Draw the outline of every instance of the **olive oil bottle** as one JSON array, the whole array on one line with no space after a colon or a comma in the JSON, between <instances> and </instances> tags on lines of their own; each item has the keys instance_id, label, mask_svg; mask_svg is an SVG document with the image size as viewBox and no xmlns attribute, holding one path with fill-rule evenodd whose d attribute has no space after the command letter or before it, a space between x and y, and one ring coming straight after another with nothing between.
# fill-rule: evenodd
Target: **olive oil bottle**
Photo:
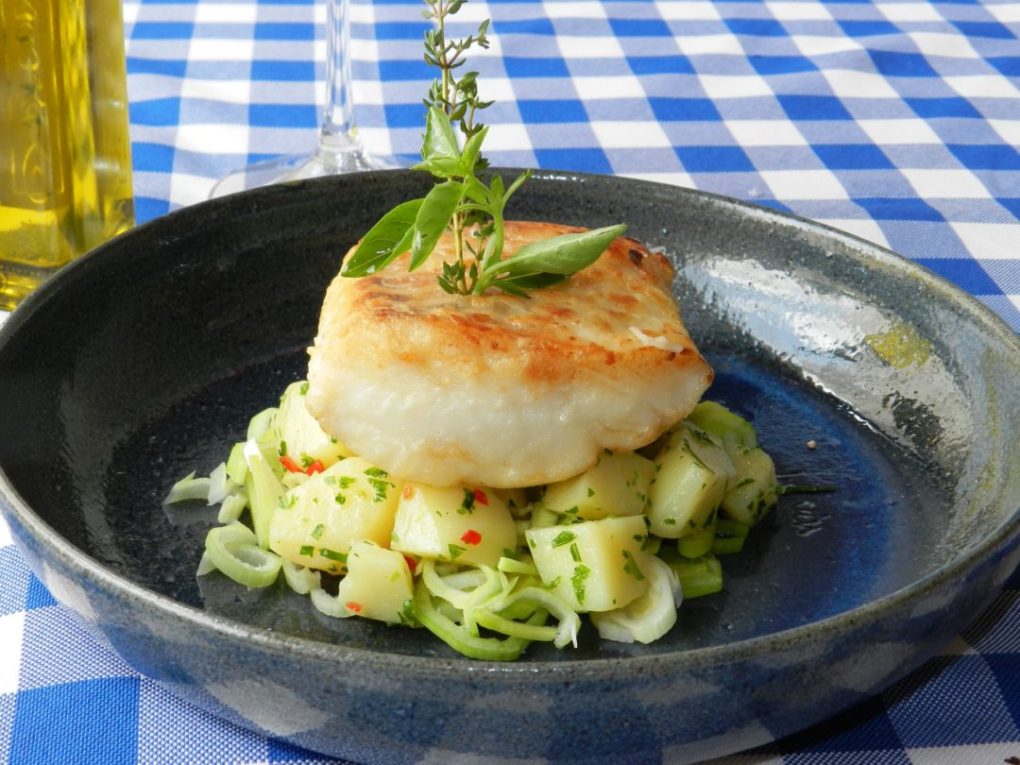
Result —
<instances>
[{"instance_id":1,"label":"olive oil bottle","mask_svg":"<svg viewBox=\"0 0 1020 765\"><path fill-rule=\"evenodd\" d=\"M134 219L121 0L0 0L0 309L12 310L24 296L62 265L133 225Z\"/></svg>"}]
</instances>

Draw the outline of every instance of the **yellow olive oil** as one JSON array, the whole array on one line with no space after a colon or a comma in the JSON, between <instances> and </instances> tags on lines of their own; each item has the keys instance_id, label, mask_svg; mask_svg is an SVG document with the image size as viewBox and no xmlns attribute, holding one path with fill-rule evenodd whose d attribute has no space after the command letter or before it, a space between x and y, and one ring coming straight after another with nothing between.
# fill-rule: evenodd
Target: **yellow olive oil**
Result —
<instances>
[{"instance_id":1,"label":"yellow olive oil","mask_svg":"<svg viewBox=\"0 0 1020 765\"><path fill-rule=\"evenodd\" d=\"M121 0L0 0L0 309L12 310L26 294L59 267L134 224L134 218Z\"/></svg>"}]
</instances>

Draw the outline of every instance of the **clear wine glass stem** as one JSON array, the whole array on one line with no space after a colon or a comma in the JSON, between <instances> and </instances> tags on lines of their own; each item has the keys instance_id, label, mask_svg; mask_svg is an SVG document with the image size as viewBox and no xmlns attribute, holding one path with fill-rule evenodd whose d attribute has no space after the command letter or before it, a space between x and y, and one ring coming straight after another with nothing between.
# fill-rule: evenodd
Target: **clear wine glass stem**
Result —
<instances>
[{"instance_id":1,"label":"clear wine glass stem","mask_svg":"<svg viewBox=\"0 0 1020 765\"><path fill-rule=\"evenodd\" d=\"M320 143L331 147L360 146L354 123L352 88L352 73L350 49L350 0L326 0L327 50L325 73L326 99L320 130Z\"/></svg>"},{"instance_id":2,"label":"clear wine glass stem","mask_svg":"<svg viewBox=\"0 0 1020 765\"><path fill-rule=\"evenodd\" d=\"M326 101L322 111L316 149L311 155L282 157L251 165L228 175L215 185L210 196L216 197L267 184L359 171L393 168L399 165L391 159L366 155L357 134L354 116L350 46L350 0L326 0Z\"/></svg>"}]
</instances>

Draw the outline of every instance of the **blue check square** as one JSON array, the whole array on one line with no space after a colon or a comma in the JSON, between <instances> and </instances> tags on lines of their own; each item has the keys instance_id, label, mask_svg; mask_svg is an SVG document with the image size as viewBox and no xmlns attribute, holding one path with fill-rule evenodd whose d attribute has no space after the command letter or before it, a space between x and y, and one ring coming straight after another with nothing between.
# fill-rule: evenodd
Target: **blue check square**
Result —
<instances>
[{"instance_id":1,"label":"blue check square","mask_svg":"<svg viewBox=\"0 0 1020 765\"><path fill-rule=\"evenodd\" d=\"M563 59L550 57L536 57L508 56L503 60L508 75L513 78L554 77L569 77L569 71Z\"/></svg>"},{"instance_id":2,"label":"blue check square","mask_svg":"<svg viewBox=\"0 0 1020 765\"><path fill-rule=\"evenodd\" d=\"M811 147L829 170L860 170L893 169L894 165L889 159L877 146L870 144L818 144Z\"/></svg>"},{"instance_id":3,"label":"blue check square","mask_svg":"<svg viewBox=\"0 0 1020 765\"><path fill-rule=\"evenodd\" d=\"M839 99L831 96L817 95L777 95L777 99L790 118L794 120L852 120L853 118Z\"/></svg>"},{"instance_id":4,"label":"blue check square","mask_svg":"<svg viewBox=\"0 0 1020 765\"><path fill-rule=\"evenodd\" d=\"M896 221L943 222L944 218L937 210L919 198L913 197L867 197L853 200L866 210L873 219L877 221L889 220Z\"/></svg>"},{"instance_id":5,"label":"blue check square","mask_svg":"<svg viewBox=\"0 0 1020 765\"><path fill-rule=\"evenodd\" d=\"M734 34L740 35L764 37L787 37L787 32L779 22L773 19L742 18L744 19L726 19L725 23Z\"/></svg>"},{"instance_id":6,"label":"blue check square","mask_svg":"<svg viewBox=\"0 0 1020 765\"><path fill-rule=\"evenodd\" d=\"M154 99L143 101L134 101L129 103L129 110L130 120L132 124L160 127L177 126L180 121L181 99L176 97Z\"/></svg>"},{"instance_id":7,"label":"blue check square","mask_svg":"<svg viewBox=\"0 0 1020 765\"><path fill-rule=\"evenodd\" d=\"M668 38L672 37L672 32L665 22L660 19L613 18L608 21L614 33L619 37L661 37Z\"/></svg>"},{"instance_id":8,"label":"blue check square","mask_svg":"<svg viewBox=\"0 0 1020 765\"><path fill-rule=\"evenodd\" d=\"M753 172L755 168L742 148L735 146L678 146L674 149L683 166L689 173L716 173Z\"/></svg>"},{"instance_id":9,"label":"blue check square","mask_svg":"<svg viewBox=\"0 0 1020 765\"><path fill-rule=\"evenodd\" d=\"M163 173L170 174L173 170L175 153L173 147L167 145L144 142L135 142L132 146L133 169L137 172Z\"/></svg>"},{"instance_id":10,"label":"blue check square","mask_svg":"<svg viewBox=\"0 0 1020 765\"><path fill-rule=\"evenodd\" d=\"M938 74L931 66L925 57L920 54L895 51L874 50L868 52L878 72L886 77L926 77L939 78Z\"/></svg>"},{"instance_id":11,"label":"blue check square","mask_svg":"<svg viewBox=\"0 0 1020 765\"><path fill-rule=\"evenodd\" d=\"M995 282L978 262L970 258L918 258L917 262L925 266L972 295L996 295L1001 294L1001 290Z\"/></svg>"},{"instance_id":12,"label":"blue check square","mask_svg":"<svg viewBox=\"0 0 1020 765\"><path fill-rule=\"evenodd\" d=\"M535 154L540 166L547 169L607 174L612 172L612 168L604 152L598 148L552 148L548 149L535 149Z\"/></svg>"},{"instance_id":13,"label":"blue check square","mask_svg":"<svg viewBox=\"0 0 1020 765\"><path fill-rule=\"evenodd\" d=\"M664 122L703 121L723 121L712 100L703 98L667 98L655 97L649 99L652 110L657 120Z\"/></svg>"},{"instance_id":14,"label":"blue check square","mask_svg":"<svg viewBox=\"0 0 1020 765\"><path fill-rule=\"evenodd\" d=\"M627 61L633 73L639 75L676 74L692 74L696 71L688 58L682 55L673 56L628 56Z\"/></svg>"},{"instance_id":15,"label":"blue check square","mask_svg":"<svg viewBox=\"0 0 1020 765\"><path fill-rule=\"evenodd\" d=\"M817 71L817 67L808 57L798 56L764 55L750 55L749 60L756 72L764 76L797 73L809 71Z\"/></svg>"},{"instance_id":16,"label":"blue check square","mask_svg":"<svg viewBox=\"0 0 1020 765\"><path fill-rule=\"evenodd\" d=\"M520 99L517 104L522 117L526 123L538 124L543 123L583 123L588 122L588 116L583 104L579 101L563 99Z\"/></svg>"},{"instance_id":17,"label":"blue check square","mask_svg":"<svg viewBox=\"0 0 1020 765\"><path fill-rule=\"evenodd\" d=\"M1008 77L1020 77L1020 57L1002 56L996 56L985 59L989 64L997 69L1002 74Z\"/></svg>"},{"instance_id":18,"label":"blue check square","mask_svg":"<svg viewBox=\"0 0 1020 765\"><path fill-rule=\"evenodd\" d=\"M1016 148L1003 144L950 144L946 147L964 166L972 170L1015 171L1020 170L1020 153Z\"/></svg>"},{"instance_id":19,"label":"blue check square","mask_svg":"<svg viewBox=\"0 0 1020 765\"><path fill-rule=\"evenodd\" d=\"M863 37L896 34L900 33L900 29L888 21L880 20L838 20L838 24L849 37Z\"/></svg>"},{"instance_id":20,"label":"blue check square","mask_svg":"<svg viewBox=\"0 0 1020 765\"><path fill-rule=\"evenodd\" d=\"M26 765L51 765L55 763L102 763L106 765L132 765L137 761L138 711L138 678L117 678L92 680L19 691L14 710L14 727L11 743L11 751L18 753L17 761ZM91 725L88 721L103 722Z\"/></svg>"},{"instance_id":21,"label":"blue check square","mask_svg":"<svg viewBox=\"0 0 1020 765\"><path fill-rule=\"evenodd\" d=\"M1004 40L1012 40L1016 39L1016 35L1011 32L1009 28L1002 24L997 22L957 21L951 22L955 26L968 37L975 37L999 39Z\"/></svg>"},{"instance_id":22,"label":"blue check square","mask_svg":"<svg viewBox=\"0 0 1020 765\"><path fill-rule=\"evenodd\" d=\"M921 117L928 119L939 118L967 118L982 119L981 115L969 101L963 98L956 97L922 98L905 98L906 103Z\"/></svg>"}]
</instances>

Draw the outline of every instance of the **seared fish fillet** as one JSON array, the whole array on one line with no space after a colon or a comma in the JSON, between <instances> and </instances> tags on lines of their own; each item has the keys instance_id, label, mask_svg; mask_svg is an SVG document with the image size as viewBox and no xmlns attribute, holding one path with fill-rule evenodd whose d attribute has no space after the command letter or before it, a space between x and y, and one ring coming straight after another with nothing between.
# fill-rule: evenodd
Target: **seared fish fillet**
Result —
<instances>
[{"instance_id":1,"label":"seared fish fillet","mask_svg":"<svg viewBox=\"0 0 1020 765\"><path fill-rule=\"evenodd\" d=\"M360 278L337 276L327 291L309 364L307 405L324 429L362 457L401 478L438 486L481 485L499 488L539 485L571 477L593 465L602 449L629 450L644 446L690 412L712 380L712 372L688 336L670 292L674 270L666 259L628 238L618 238L595 264L557 286L532 292L530 300L498 293L476 298L445 294L435 281L443 260L454 260L452 238L444 238L424 267L408 274L406 256L378 274ZM579 230L547 223L507 222L505 251L510 253L527 242Z\"/></svg>"}]
</instances>

